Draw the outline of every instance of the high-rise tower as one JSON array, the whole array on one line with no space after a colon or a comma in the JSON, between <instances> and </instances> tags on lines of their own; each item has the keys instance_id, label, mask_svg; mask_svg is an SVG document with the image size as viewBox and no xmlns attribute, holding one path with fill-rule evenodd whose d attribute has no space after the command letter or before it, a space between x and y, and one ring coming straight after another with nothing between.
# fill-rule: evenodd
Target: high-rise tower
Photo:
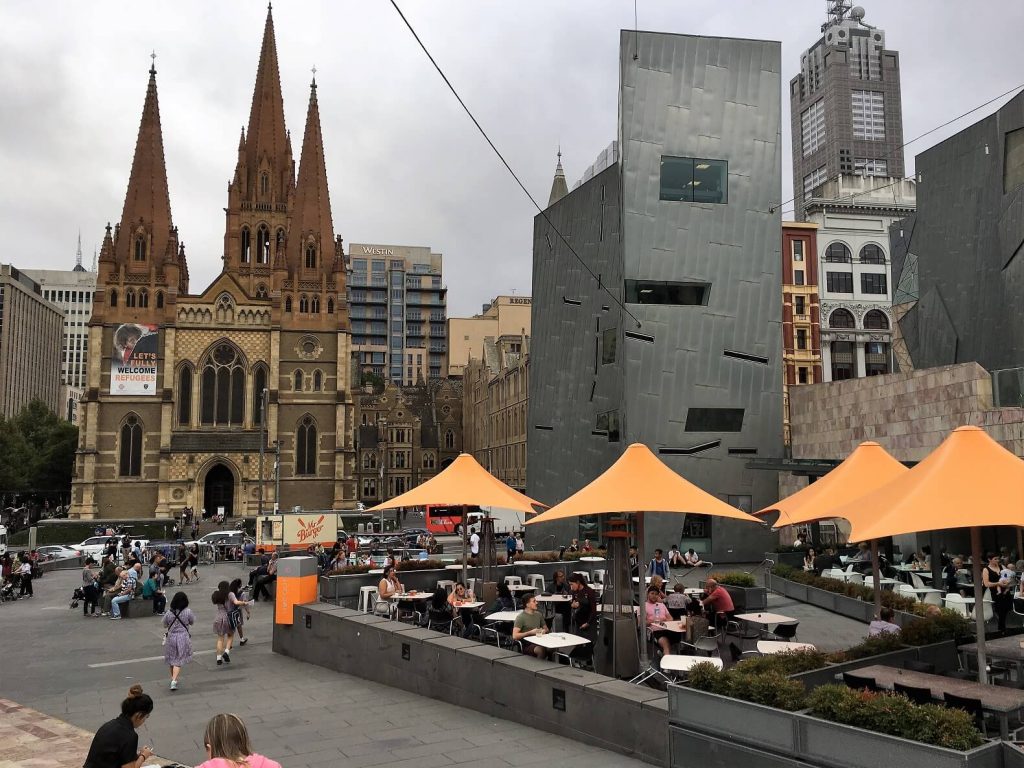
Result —
<instances>
[{"instance_id":1,"label":"high-rise tower","mask_svg":"<svg viewBox=\"0 0 1024 768\"><path fill-rule=\"evenodd\" d=\"M790 81L794 206L796 218L806 219L806 202L823 183L842 174L900 178L906 173L902 150L903 138L899 54L885 47L885 31L864 23L864 10L847 0L828 0L828 19L821 29L822 36L800 56L800 73Z\"/></svg>"}]
</instances>

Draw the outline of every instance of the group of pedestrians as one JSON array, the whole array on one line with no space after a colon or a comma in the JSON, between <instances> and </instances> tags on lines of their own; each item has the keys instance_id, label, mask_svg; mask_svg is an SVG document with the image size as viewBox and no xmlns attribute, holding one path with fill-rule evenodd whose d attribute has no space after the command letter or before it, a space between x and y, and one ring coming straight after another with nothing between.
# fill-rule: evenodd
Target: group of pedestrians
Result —
<instances>
[{"instance_id":1,"label":"group of pedestrians","mask_svg":"<svg viewBox=\"0 0 1024 768\"><path fill-rule=\"evenodd\" d=\"M147 721L154 711L154 700L144 692L141 685L133 685L121 705L121 714L98 729L92 741L83 768L141 768L154 754L152 747L147 745L139 749L137 729ZM279 763L255 752L244 722L236 714L216 714L207 724L203 736L207 759L195 768L237 768L242 765L251 768L281 768Z\"/></svg>"}]
</instances>

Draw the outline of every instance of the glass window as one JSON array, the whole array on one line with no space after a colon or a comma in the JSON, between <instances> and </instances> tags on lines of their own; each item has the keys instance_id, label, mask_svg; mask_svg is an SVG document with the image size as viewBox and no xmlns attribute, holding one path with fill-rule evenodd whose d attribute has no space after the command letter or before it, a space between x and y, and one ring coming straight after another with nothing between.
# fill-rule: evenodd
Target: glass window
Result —
<instances>
[{"instance_id":1,"label":"glass window","mask_svg":"<svg viewBox=\"0 0 1024 768\"><path fill-rule=\"evenodd\" d=\"M133 414L128 416L121 428L120 435L120 449L119 474L124 477L141 477L141 467L143 432L141 424L136 416Z\"/></svg>"},{"instance_id":2,"label":"glass window","mask_svg":"<svg viewBox=\"0 0 1024 768\"><path fill-rule=\"evenodd\" d=\"M305 416L299 424L296 435L296 475L315 475L317 460L317 432L315 424L310 416Z\"/></svg>"},{"instance_id":3,"label":"glass window","mask_svg":"<svg viewBox=\"0 0 1024 768\"><path fill-rule=\"evenodd\" d=\"M744 408L689 408L685 424L685 431L692 432L741 432L744 413Z\"/></svg>"},{"instance_id":4,"label":"glass window","mask_svg":"<svg viewBox=\"0 0 1024 768\"><path fill-rule=\"evenodd\" d=\"M642 304L695 305L707 305L710 291L710 284L702 283L684 283L634 280L625 280L626 302Z\"/></svg>"},{"instance_id":5,"label":"glass window","mask_svg":"<svg viewBox=\"0 0 1024 768\"><path fill-rule=\"evenodd\" d=\"M825 142L825 120L824 99L820 99L807 108L801 115L802 157L807 157L823 147Z\"/></svg>"},{"instance_id":6,"label":"glass window","mask_svg":"<svg viewBox=\"0 0 1024 768\"><path fill-rule=\"evenodd\" d=\"M795 303L794 308L795 314L800 315L806 314L806 300L804 296L800 295L795 297Z\"/></svg>"},{"instance_id":7,"label":"glass window","mask_svg":"<svg viewBox=\"0 0 1024 768\"><path fill-rule=\"evenodd\" d=\"M1006 133L1004 147L1004 193L1008 193L1024 183L1024 127Z\"/></svg>"},{"instance_id":8,"label":"glass window","mask_svg":"<svg viewBox=\"0 0 1024 768\"><path fill-rule=\"evenodd\" d=\"M846 272L826 272L826 290L835 293L853 293L853 277L852 273Z\"/></svg>"},{"instance_id":9,"label":"glass window","mask_svg":"<svg viewBox=\"0 0 1024 768\"><path fill-rule=\"evenodd\" d=\"M668 156L662 156L661 164L660 200L724 204L728 202L728 162L723 160L700 159Z\"/></svg>"},{"instance_id":10,"label":"glass window","mask_svg":"<svg viewBox=\"0 0 1024 768\"><path fill-rule=\"evenodd\" d=\"M885 256L884 252L878 245L872 244L866 244L861 250L859 256L860 263L875 264L885 264Z\"/></svg>"},{"instance_id":11,"label":"glass window","mask_svg":"<svg viewBox=\"0 0 1024 768\"><path fill-rule=\"evenodd\" d=\"M862 292L866 294L887 294L887 279L886 275L881 273L877 274L870 273L861 275Z\"/></svg>"},{"instance_id":12,"label":"glass window","mask_svg":"<svg viewBox=\"0 0 1024 768\"><path fill-rule=\"evenodd\" d=\"M798 384L804 384L808 383L808 369L805 367L798 367Z\"/></svg>"},{"instance_id":13,"label":"glass window","mask_svg":"<svg viewBox=\"0 0 1024 768\"><path fill-rule=\"evenodd\" d=\"M833 263L852 263L852 254L849 248L844 243L838 242L833 242L828 245L825 252L825 261Z\"/></svg>"},{"instance_id":14,"label":"glass window","mask_svg":"<svg viewBox=\"0 0 1024 768\"><path fill-rule=\"evenodd\" d=\"M829 326L832 328L855 328L855 323L854 318L851 312L843 308L839 308L832 312L829 319Z\"/></svg>"},{"instance_id":15,"label":"glass window","mask_svg":"<svg viewBox=\"0 0 1024 768\"><path fill-rule=\"evenodd\" d=\"M178 423L182 426L190 425L191 419L192 385L192 369L186 365L181 368L179 375L179 384L177 396L178 410Z\"/></svg>"},{"instance_id":16,"label":"glass window","mask_svg":"<svg viewBox=\"0 0 1024 768\"><path fill-rule=\"evenodd\" d=\"M854 162L854 167L855 173L861 174L866 176L881 177L888 177L887 161L883 159L856 158Z\"/></svg>"},{"instance_id":17,"label":"glass window","mask_svg":"<svg viewBox=\"0 0 1024 768\"><path fill-rule=\"evenodd\" d=\"M201 382L201 421L204 425L227 426L238 426L242 425L245 381L245 375L241 360L234 347L227 344L218 344L204 361Z\"/></svg>"},{"instance_id":18,"label":"glass window","mask_svg":"<svg viewBox=\"0 0 1024 768\"><path fill-rule=\"evenodd\" d=\"M804 241L800 240L792 240L792 253L794 261L804 261Z\"/></svg>"},{"instance_id":19,"label":"glass window","mask_svg":"<svg viewBox=\"0 0 1024 768\"><path fill-rule=\"evenodd\" d=\"M807 350L807 331L804 329L797 329L796 334L796 342L798 350Z\"/></svg>"},{"instance_id":20,"label":"glass window","mask_svg":"<svg viewBox=\"0 0 1024 768\"><path fill-rule=\"evenodd\" d=\"M794 284L802 286L805 282L804 270L794 270Z\"/></svg>"},{"instance_id":21,"label":"glass window","mask_svg":"<svg viewBox=\"0 0 1024 768\"><path fill-rule=\"evenodd\" d=\"M872 330L885 330L889 329L889 322L887 317L881 310L871 310L865 315L864 322L864 328Z\"/></svg>"},{"instance_id":22,"label":"glass window","mask_svg":"<svg viewBox=\"0 0 1024 768\"><path fill-rule=\"evenodd\" d=\"M825 182L827 178L826 170L826 166L821 166L804 177L803 184L803 188L804 196L810 196L814 189Z\"/></svg>"},{"instance_id":23,"label":"glass window","mask_svg":"<svg viewBox=\"0 0 1024 768\"><path fill-rule=\"evenodd\" d=\"M601 365L614 363L616 359L617 335L617 328L609 328L601 332Z\"/></svg>"},{"instance_id":24,"label":"glass window","mask_svg":"<svg viewBox=\"0 0 1024 768\"><path fill-rule=\"evenodd\" d=\"M851 90L853 134L853 139L872 140L885 140L884 93L875 91Z\"/></svg>"}]
</instances>

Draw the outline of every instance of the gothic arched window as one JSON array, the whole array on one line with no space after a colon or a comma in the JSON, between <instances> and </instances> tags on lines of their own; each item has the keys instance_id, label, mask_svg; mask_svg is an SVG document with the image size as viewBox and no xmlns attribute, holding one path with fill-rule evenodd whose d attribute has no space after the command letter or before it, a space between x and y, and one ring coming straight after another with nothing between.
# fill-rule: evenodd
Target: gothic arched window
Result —
<instances>
[{"instance_id":1,"label":"gothic arched window","mask_svg":"<svg viewBox=\"0 0 1024 768\"><path fill-rule=\"evenodd\" d=\"M260 264L268 264L270 255L270 235L269 228L264 224L260 224L257 231L257 248L256 261Z\"/></svg>"},{"instance_id":2,"label":"gothic arched window","mask_svg":"<svg viewBox=\"0 0 1024 768\"><path fill-rule=\"evenodd\" d=\"M240 235L240 262L244 264L249 263L251 256L251 239L249 227L242 227Z\"/></svg>"},{"instance_id":3,"label":"gothic arched window","mask_svg":"<svg viewBox=\"0 0 1024 768\"><path fill-rule=\"evenodd\" d=\"M312 418L308 415L303 417L297 428L296 437L296 475L315 475L317 464L317 430Z\"/></svg>"},{"instance_id":4,"label":"gothic arched window","mask_svg":"<svg viewBox=\"0 0 1024 768\"><path fill-rule=\"evenodd\" d=\"M454 432L450 429L446 431L444 439L445 441L445 448L451 450L449 449L454 449Z\"/></svg>"},{"instance_id":5,"label":"gothic arched window","mask_svg":"<svg viewBox=\"0 0 1024 768\"><path fill-rule=\"evenodd\" d=\"M301 369L296 369L293 375L293 387L294 391L302 391L303 387L303 373Z\"/></svg>"},{"instance_id":6,"label":"gothic arched window","mask_svg":"<svg viewBox=\"0 0 1024 768\"><path fill-rule=\"evenodd\" d=\"M309 300L307 296L303 294L299 299L299 313L309 313Z\"/></svg>"},{"instance_id":7,"label":"gothic arched window","mask_svg":"<svg viewBox=\"0 0 1024 768\"><path fill-rule=\"evenodd\" d=\"M889 329L889 322L887 317L881 310L873 309L866 313L864 320L864 328L871 330L884 330Z\"/></svg>"},{"instance_id":8,"label":"gothic arched window","mask_svg":"<svg viewBox=\"0 0 1024 768\"><path fill-rule=\"evenodd\" d=\"M316 269L316 249L314 245L310 244L306 246L305 253L305 267L308 269Z\"/></svg>"},{"instance_id":9,"label":"gothic arched window","mask_svg":"<svg viewBox=\"0 0 1024 768\"><path fill-rule=\"evenodd\" d=\"M311 312L314 314L320 314L320 302L319 297L314 295L311 300Z\"/></svg>"},{"instance_id":10,"label":"gothic arched window","mask_svg":"<svg viewBox=\"0 0 1024 768\"><path fill-rule=\"evenodd\" d=\"M260 194L263 196L267 196L269 193L269 174L266 172L262 172L260 176Z\"/></svg>"},{"instance_id":11,"label":"gothic arched window","mask_svg":"<svg viewBox=\"0 0 1024 768\"><path fill-rule=\"evenodd\" d=\"M267 367L262 363L257 363L253 369L253 406L252 410L253 418L253 424L257 426L261 425L264 400L263 399L263 392L267 385Z\"/></svg>"},{"instance_id":12,"label":"gothic arched window","mask_svg":"<svg viewBox=\"0 0 1024 768\"><path fill-rule=\"evenodd\" d=\"M327 305L327 314L334 314L334 303L333 298L329 298Z\"/></svg>"},{"instance_id":13,"label":"gothic arched window","mask_svg":"<svg viewBox=\"0 0 1024 768\"><path fill-rule=\"evenodd\" d=\"M245 375L242 359L235 347L227 343L218 343L203 363L201 386L201 421L202 425L227 426L241 426L243 422Z\"/></svg>"},{"instance_id":14,"label":"gothic arched window","mask_svg":"<svg viewBox=\"0 0 1024 768\"><path fill-rule=\"evenodd\" d=\"M829 318L829 328L839 328L850 329L855 328L855 321L852 313L848 310L844 308L838 308L832 312Z\"/></svg>"},{"instance_id":15,"label":"gothic arched window","mask_svg":"<svg viewBox=\"0 0 1024 768\"><path fill-rule=\"evenodd\" d=\"M140 234L136 237L134 245L134 261L145 261L147 248L146 245L146 240L145 236Z\"/></svg>"},{"instance_id":16,"label":"gothic arched window","mask_svg":"<svg viewBox=\"0 0 1024 768\"><path fill-rule=\"evenodd\" d=\"M315 370L313 374L313 390L317 392L322 391L323 387L323 373L319 370Z\"/></svg>"},{"instance_id":17,"label":"gothic arched window","mask_svg":"<svg viewBox=\"0 0 1024 768\"><path fill-rule=\"evenodd\" d=\"M192 387L193 373L191 366L187 365L183 365L179 371L178 382L178 390L176 396L178 408L178 424L181 426L187 426L191 424Z\"/></svg>"},{"instance_id":18,"label":"gothic arched window","mask_svg":"<svg viewBox=\"0 0 1024 768\"><path fill-rule=\"evenodd\" d=\"M285 313L292 313L292 301L291 297L286 297L285 302Z\"/></svg>"},{"instance_id":19,"label":"gothic arched window","mask_svg":"<svg viewBox=\"0 0 1024 768\"><path fill-rule=\"evenodd\" d=\"M156 295L156 308L160 309L164 308L164 295L162 291L158 291Z\"/></svg>"},{"instance_id":20,"label":"gothic arched window","mask_svg":"<svg viewBox=\"0 0 1024 768\"><path fill-rule=\"evenodd\" d=\"M869 243L861 249L859 257L860 263L873 264L885 264L885 254L881 247L875 244Z\"/></svg>"},{"instance_id":21,"label":"gothic arched window","mask_svg":"<svg viewBox=\"0 0 1024 768\"><path fill-rule=\"evenodd\" d=\"M136 297L135 293L133 289L130 288L125 290L125 307L136 307Z\"/></svg>"},{"instance_id":22,"label":"gothic arched window","mask_svg":"<svg viewBox=\"0 0 1024 768\"><path fill-rule=\"evenodd\" d=\"M138 301L138 306L141 308L148 308L148 290L144 288L139 290Z\"/></svg>"},{"instance_id":23,"label":"gothic arched window","mask_svg":"<svg viewBox=\"0 0 1024 768\"><path fill-rule=\"evenodd\" d=\"M109 303L109 307L118 307L118 295L116 290L111 290L110 294Z\"/></svg>"},{"instance_id":24,"label":"gothic arched window","mask_svg":"<svg viewBox=\"0 0 1024 768\"><path fill-rule=\"evenodd\" d=\"M264 300L268 298L268 292L266 286L262 284L257 286L256 293L256 298Z\"/></svg>"},{"instance_id":25,"label":"gothic arched window","mask_svg":"<svg viewBox=\"0 0 1024 768\"><path fill-rule=\"evenodd\" d=\"M135 414L129 414L123 423L120 430L119 461L119 475L123 477L141 477L142 457L143 429L141 423Z\"/></svg>"}]
</instances>

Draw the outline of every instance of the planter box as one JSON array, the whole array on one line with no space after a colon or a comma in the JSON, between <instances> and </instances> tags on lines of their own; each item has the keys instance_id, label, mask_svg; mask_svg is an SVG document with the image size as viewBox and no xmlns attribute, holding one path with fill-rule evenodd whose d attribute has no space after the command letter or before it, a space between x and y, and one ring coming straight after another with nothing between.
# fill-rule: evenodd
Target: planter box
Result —
<instances>
[{"instance_id":1,"label":"planter box","mask_svg":"<svg viewBox=\"0 0 1024 768\"><path fill-rule=\"evenodd\" d=\"M685 732L685 739L670 739L670 766L692 766L691 754L675 754L675 743L704 738L721 743L743 745L736 750L749 754L748 765L796 765L807 764L829 768L876 768L881 763L907 768L1005 768L1003 745L996 740L966 752L951 750L827 721L802 713L791 713L680 686L671 686L669 693L669 721L674 732Z\"/></svg>"},{"instance_id":2,"label":"planter box","mask_svg":"<svg viewBox=\"0 0 1024 768\"><path fill-rule=\"evenodd\" d=\"M874 612L874 603L866 601L795 582L769 574L768 579L769 588L784 595L869 624ZM914 617L908 614L902 615Z\"/></svg>"}]
</instances>

